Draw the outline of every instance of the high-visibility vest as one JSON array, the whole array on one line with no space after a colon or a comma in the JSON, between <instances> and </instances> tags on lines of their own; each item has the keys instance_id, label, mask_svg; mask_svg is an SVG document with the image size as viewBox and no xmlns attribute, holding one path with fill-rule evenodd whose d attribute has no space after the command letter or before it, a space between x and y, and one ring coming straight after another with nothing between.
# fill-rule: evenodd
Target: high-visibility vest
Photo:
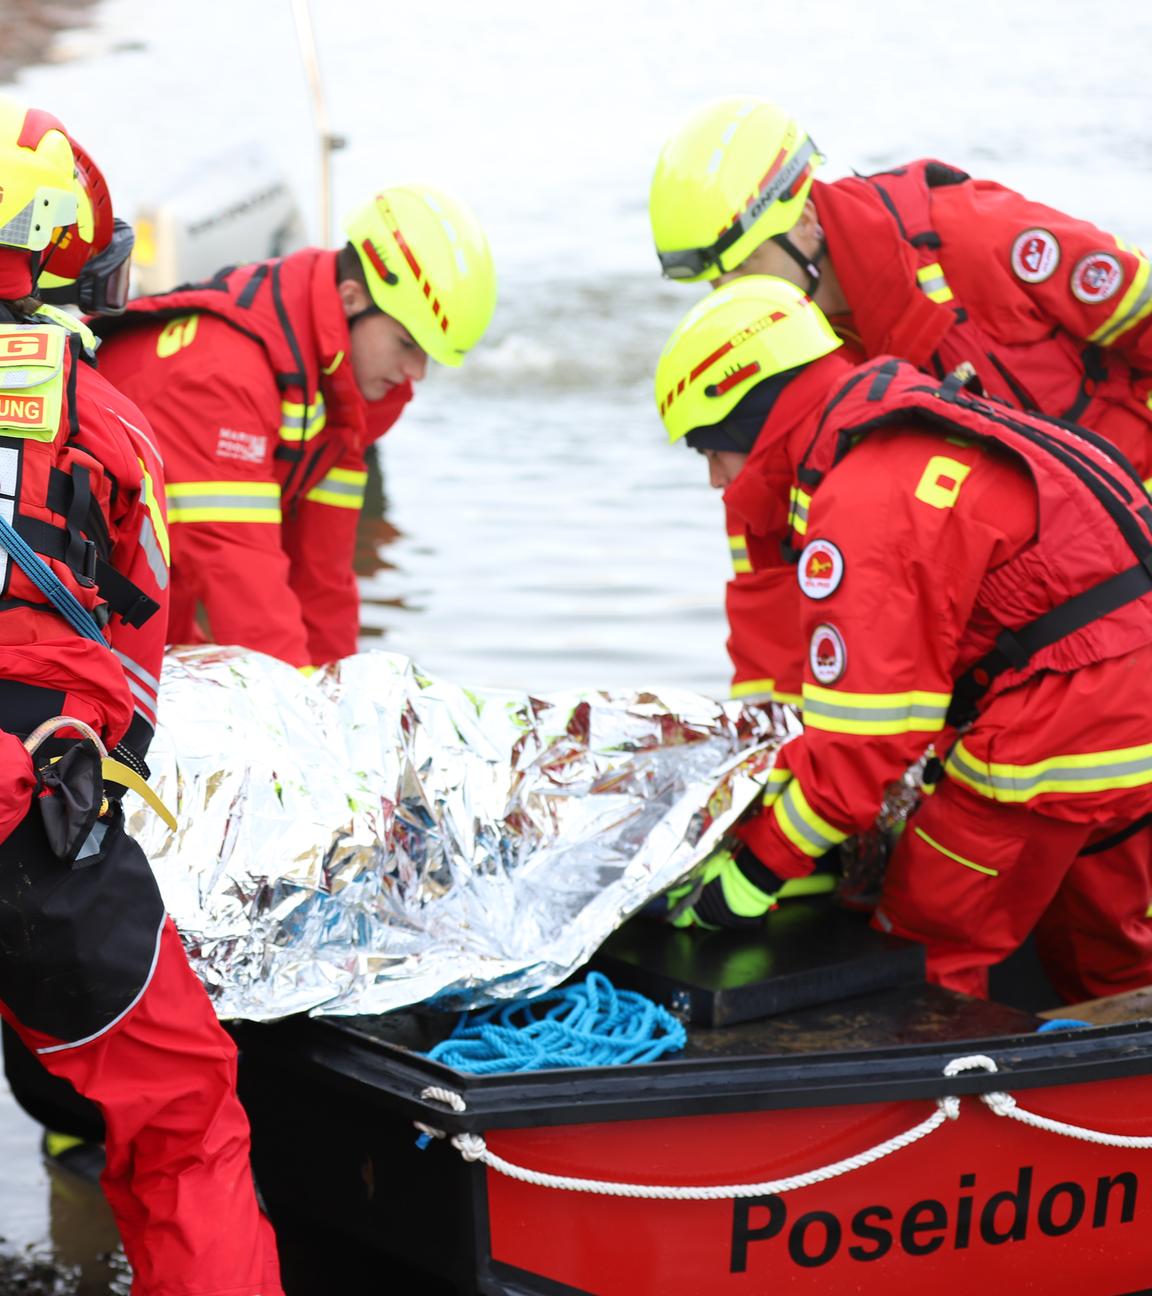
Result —
<instances>
[{"instance_id":1,"label":"high-visibility vest","mask_svg":"<svg viewBox=\"0 0 1152 1296\"><path fill-rule=\"evenodd\" d=\"M99 447L81 435L76 416L75 386L84 344L83 332L45 320L0 322L0 513L102 626L114 612L129 625L141 625L158 610L159 604L111 565L110 500L119 487L99 455ZM27 616L30 609L39 614L53 605L6 552L0 548L0 610L7 617ZM19 634L8 621L4 642L20 642Z\"/></svg>"}]
</instances>

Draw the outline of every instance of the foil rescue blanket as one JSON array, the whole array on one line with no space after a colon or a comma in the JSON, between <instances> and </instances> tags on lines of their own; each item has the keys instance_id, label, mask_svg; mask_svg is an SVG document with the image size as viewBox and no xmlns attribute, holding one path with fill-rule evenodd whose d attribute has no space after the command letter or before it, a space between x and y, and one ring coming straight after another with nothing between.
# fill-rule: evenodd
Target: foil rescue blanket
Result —
<instances>
[{"instance_id":1,"label":"foil rescue blanket","mask_svg":"<svg viewBox=\"0 0 1152 1296\"><path fill-rule=\"evenodd\" d=\"M147 851L194 966L224 1018L270 1019L293 1013L374 1013L429 1000L444 1008L470 1007L545 991L580 966L626 917L695 866L757 795L781 743L799 731L797 720L779 708L747 708L679 690L626 693L576 691L545 695L460 687L427 677L404 656L379 652L358 654L308 678L272 658L233 649L185 648L169 654L163 674L161 724L149 756L153 786L179 819L174 834L132 797L130 828Z\"/></svg>"}]
</instances>

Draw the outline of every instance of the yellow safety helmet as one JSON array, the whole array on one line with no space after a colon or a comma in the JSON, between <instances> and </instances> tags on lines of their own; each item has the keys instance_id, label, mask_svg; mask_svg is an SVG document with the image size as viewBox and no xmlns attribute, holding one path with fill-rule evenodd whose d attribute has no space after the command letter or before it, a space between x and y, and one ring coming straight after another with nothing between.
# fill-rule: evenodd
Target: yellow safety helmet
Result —
<instances>
[{"instance_id":1,"label":"yellow safety helmet","mask_svg":"<svg viewBox=\"0 0 1152 1296\"><path fill-rule=\"evenodd\" d=\"M424 184L408 184L384 189L349 219L345 230L358 255L375 306L404 325L421 348L442 365L460 366L466 353L481 339L492 317L496 299L495 269L487 240L473 212L458 199Z\"/></svg>"},{"instance_id":2,"label":"yellow safety helmet","mask_svg":"<svg viewBox=\"0 0 1152 1296\"><path fill-rule=\"evenodd\" d=\"M75 186L73 153L64 126L51 114L27 107L7 97L0 97L0 247L39 253L49 246L57 231L74 224L77 217L77 191Z\"/></svg>"},{"instance_id":3,"label":"yellow safety helmet","mask_svg":"<svg viewBox=\"0 0 1152 1296\"><path fill-rule=\"evenodd\" d=\"M650 218L657 252L665 276L680 281L711 280L738 267L762 242L790 231L801 215L812 184L814 168L825 159L794 118L776 105L760 98L744 96L720 99L696 111L666 143L658 160L650 191Z\"/></svg>"},{"instance_id":4,"label":"yellow safety helmet","mask_svg":"<svg viewBox=\"0 0 1152 1296\"><path fill-rule=\"evenodd\" d=\"M744 276L727 284L697 303L679 323L661 353L656 370L655 393L660 415L673 444L695 430L721 423L760 382L813 361L837 349L842 344L817 305L798 286L773 276Z\"/></svg>"}]
</instances>

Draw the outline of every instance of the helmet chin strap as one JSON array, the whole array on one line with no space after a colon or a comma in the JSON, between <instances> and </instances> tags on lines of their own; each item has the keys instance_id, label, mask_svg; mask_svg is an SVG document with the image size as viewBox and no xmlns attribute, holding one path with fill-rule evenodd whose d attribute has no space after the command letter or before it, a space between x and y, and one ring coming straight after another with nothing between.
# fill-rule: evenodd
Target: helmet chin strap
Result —
<instances>
[{"instance_id":1,"label":"helmet chin strap","mask_svg":"<svg viewBox=\"0 0 1152 1296\"><path fill-rule=\"evenodd\" d=\"M805 273L808 281L805 291L813 298L820 282L820 273L819 264L826 254L826 244L822 239L816 253L811 257L804 253L791 241L786 232L773 236L773 241L787 253Z\"/></svg>"},{"instance_id":2,"label":"helmet chin strap","mask_svg":"<svg viewBox=\"0 0 1152 1296\"><path fill-rule=\"evenodd\" d=\"M350 331L356 323L370 316L383 313L380 308L373 304L347 316L347 321Z\"/></svg>"}]
</instances>

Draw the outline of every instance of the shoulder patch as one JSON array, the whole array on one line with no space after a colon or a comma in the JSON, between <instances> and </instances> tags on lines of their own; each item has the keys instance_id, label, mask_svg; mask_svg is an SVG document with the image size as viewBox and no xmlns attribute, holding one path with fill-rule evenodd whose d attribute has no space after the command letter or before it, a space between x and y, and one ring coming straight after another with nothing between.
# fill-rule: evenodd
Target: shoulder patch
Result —
<instances>
[{"instance_id":1,"label":"shoulder patch","mask_svg":"<svg viewBox=\"0 0 1152 1296\"><path fill-rule=\"evenodd\" d=\"M823 623L815 628L809 645L809 664L813 676L820 684L829 685L838 681L845 672L847 659L846 648L842 634L834 625Z\"/></svg>"},{"instance_id":2,"label":"shoulder patch","mask_svg":"<svg viewBox=\"0 0 1152 1296\"><path fill-rule=\"evenodd\" d=\"M1124 272L1119 259L1111 253L1099 251L1083 256L1076 264L1071 273L1070 286L1073 295L1080 301L1090 305L1105 302L1115 295L1123 282Z\"/></svg>"},{"instance_id":3,"label":"shoulder patch","mask_svg":"<svg viewBox=\"0 0 1152 1296\"><path fill-rule=\"evenodd\" d=\"M1028 284L1039 284L1050 278L1058 268L1061 258L1061 251L1058 241L1050 231L1040 228L1031 228L1019 234L1013 244L1011 252L1011 268L1018 279Z\"/></svg>"},{"instance_id":4,"label":"shoulder patch","mask_svg":"<svg viewBox=\"0 0 1152 1296\"><path fill-rule=\"evenodd\" d=\"M834 543L817 538L809 542L801 553L798 569L798 582L803 593L811 599L820 600L827 598L840 586L844 573L844 560L841 552Z\"/></svg>"}]
</instances>

